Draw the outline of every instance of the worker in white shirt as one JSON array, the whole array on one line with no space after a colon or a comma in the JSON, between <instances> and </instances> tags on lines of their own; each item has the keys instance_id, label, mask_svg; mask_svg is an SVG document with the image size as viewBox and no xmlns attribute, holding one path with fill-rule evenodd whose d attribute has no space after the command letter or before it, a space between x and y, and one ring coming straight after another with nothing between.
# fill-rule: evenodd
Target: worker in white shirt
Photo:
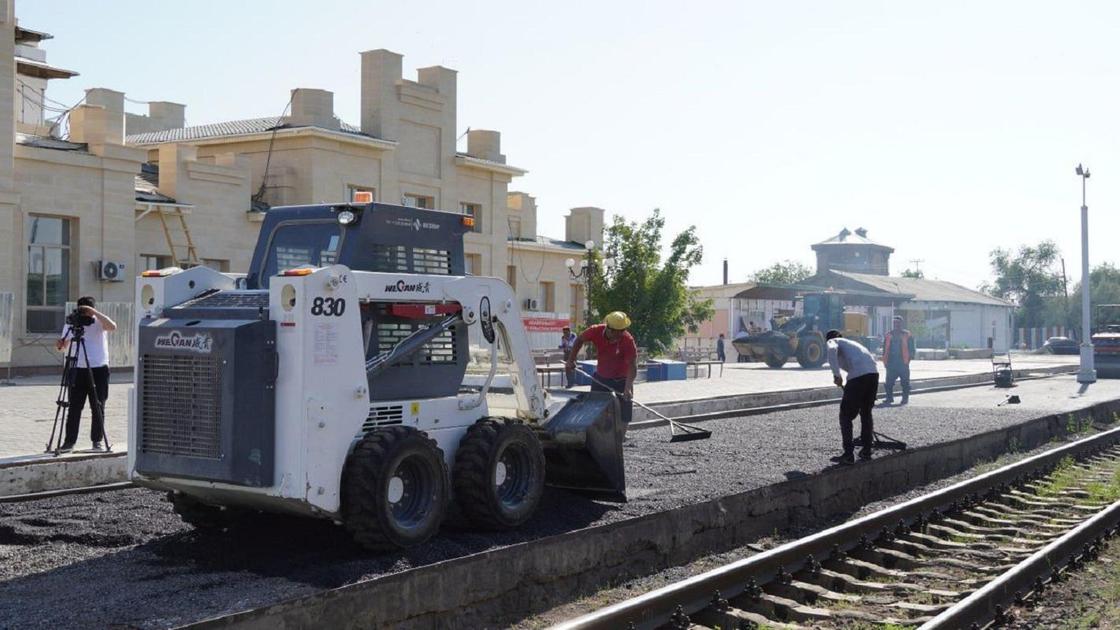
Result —
<instances>
[{"instance_id":1,"label":"worker in white shirt","mask_svg":"<svg viewBox=\"0 0 1120 630\"><path fill-rule=\"evenodd\" d=\"M839 330L829 330L826 335L828 359L834 378L835 385L844 389L840 407L840 422L843 450L842 454L831 459L835 462L844 465L854 464L853 421L856 416L860 416L862 445L859 455L861 460L872 459L872 442L874 434L872 412L878 389L879 374L875 358L863 345L843 337ZM847 375L846 384L840 373L842 369Z\"/></svg>"}]
</instances>

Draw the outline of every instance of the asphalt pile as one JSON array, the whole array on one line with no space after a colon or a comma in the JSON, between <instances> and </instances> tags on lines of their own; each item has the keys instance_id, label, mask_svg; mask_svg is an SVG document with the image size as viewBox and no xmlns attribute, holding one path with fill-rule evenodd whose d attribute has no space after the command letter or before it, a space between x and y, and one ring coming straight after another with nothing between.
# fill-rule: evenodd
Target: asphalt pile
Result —
<instances>
[{"instance_id":1,"label":"asphalt pile","mask_svg":"<svg viewBox=\"0 0 1120 630\"><path fill-rule=\"evenodd\" d=\"M821 471L831 465L827 458L840 450L836 409L830 406L704 423L714 434L710 440L669 444L667 427L632 432L624 445L630 501L620 505L548 488L536 516L519 530L500 533L471 531L452 524L426 546L395 553L375 554L356 546L342 529L324 521L271 515L255 519L247 526L220 534L201 533L180 522L163 494L141 488L0 505L0 627L53 629L121 625L142 628L163 628L246 609L482 551L662 511ZM1040 413L1021 407L994 407L984 410L957 408L897 407L877 409L877 429L916 446L956 439L1021 422Z\"/></svg>"}]
</instances>

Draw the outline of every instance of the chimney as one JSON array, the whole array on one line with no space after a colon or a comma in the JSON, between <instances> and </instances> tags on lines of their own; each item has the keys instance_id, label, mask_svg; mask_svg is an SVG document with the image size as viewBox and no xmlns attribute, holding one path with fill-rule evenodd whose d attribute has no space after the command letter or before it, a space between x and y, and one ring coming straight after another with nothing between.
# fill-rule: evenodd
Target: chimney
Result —
<instances>
[{"instance_id":1,"label":"chimney","mask_svg":"<svg viewBox=\"0 0 1120 630\"><path fill-rule=\"evenodd\" d=\"M333 112L333 93L325 90L306 88L296 88L291 91L291 113L287 118L286 122L294 126L313 126L335 130L339 129L340 125Z\"/></svg>"},{"instance_id":2,"label":"chimney","mask_svg":"<svg viewBox=\"0 0 1120 630\"><path fill-rule=\"evenodd\" d=\"M729 285L729 274L728 259L724 257L723 262L723 285Z\"/></svg>"},{"instance_id":3,"label":"chimney","mask_svg":"<svg viewBox=\"0 0 1120 630\"><path fill-rule=\"evenodd\" d=\"M175 143L165 143L158 146L159 175L158 180L158 188L160 192L174 198L181 202L186 198L190 197L185 185L189 178L185 177L183 182L179 181L180 170L185 170L185 163L197 160L197 146Z\"/></svg>"},{"instance_id":4,"label":"chimney","mask_svg":"<svg viewBox=\"0 0 1120 630\"><path fill-rule=\"evenodd\" d=\"M177 103L164 101L151 101L148 106L148 114L152 127L156 130L164 130L181 128L185 126L185 105Z\"/></svg>"},{"instance_id":5,"label":"chimney","mask_svg":"<svg viewBox=\"0 0 1120 630\"><path fill-rule=\"evenodd\" d=\"M397 82L402 79L402 55L383 49L361 52L361 80L360 127L363 133L387 140L397 140L397 119L396 111L397 97Z\"/></svg>"},{"instance_id":6,"label":"chimney","mask_svg":"<svg viewBox=\"0 0 1120 630\"><path fill-rule=\"evenodd\" d=\"M487 130L475 130L473 129L468 132L468 141L467 154L474 157L504 164L506 161L506 157L500 153L500 132Z\"/></svg>"},{"instance_id":7,"label":"chimney","mask_svg":"<svg viewBox=\"0 0 1120 630\"><path fill-rule=\"evenodd\" d=\"M125 127L124 93L106 88L92 88L86 90L85 104L100 107L105 112L92 117L90 121L96 118L95 128L91 128L87 130L96 140L76 140L80 142L85 142L93 144L113 144L120 145L124 143ZM74 121L71 115L71 123Z\"/></svg>"},{"instance_id":8,"label":"chimney","mask_svg":"<svg viewBox=\"0 0 1120 630\"><path fill-rule=\"evenodd\" d=\"M867 231L864 227L860 227L855 230L856 234L862 238L867 238Z\"/></svg>"}]
</instances>

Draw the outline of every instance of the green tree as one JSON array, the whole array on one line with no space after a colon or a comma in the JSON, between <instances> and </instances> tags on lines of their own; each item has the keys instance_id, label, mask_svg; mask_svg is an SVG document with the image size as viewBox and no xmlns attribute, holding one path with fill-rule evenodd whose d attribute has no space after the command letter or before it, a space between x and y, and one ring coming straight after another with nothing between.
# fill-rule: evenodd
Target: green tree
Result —
<instances>
[{"instance_id":1,"label":"green tree","mask_svg":"<svg viewBox=\"0 0 1120 630\"><path fill-rule=\"evenodd\" d=\"M1062 294L1062 275L1054 269L1059 257L1059 251L1055 242L1047 240L1035 246L1021 246L1016 253L1003 249L995 249L990 254L990 262L995 279L993 283L985 287L992 295L1009 300L1017 305L1017 326L1034 327L1045 325L1044 317L1048 301Z\"/></svg>"},{"instance_id":2,"label":"green tree","mask_svg":"<svg viewBox=\"0 0 1120 630\"><path fill-rule=\"evenodd\" d=\"M777 262L763 269L754 272L749 278L750 282L773 284L797 284L813 275L811 268L797 261L786 260L781 262Z\"/></svg>"},{"instance_id":3,"label":"green tree","mask_svg":"<svg viewBox=\"0 0 1120 630\"><path fill-rule=\"evenodd\" d=\"M901 277L907 278L920 279L924 279L924 273L919 269L915 270L907 269L901 272Z\"/></svg>"},{"instance_id":4,"label":"green tree","mask_svg":"<svg viewBox=\"0 0 1120 630\"><path fill-rule=\"evenodd\" d=\"M662 257L662 234L665 222L659 210L655 209L650 217L641 222L628 222L616 216L606 232L604 254L613 263L606 267L597 259L594 265L596 273L591 286L590 299L592 321L600 321L607 313L617 310L626 312L632 320L631 332L638 343L652 354L664 352L686 331L696 332L700 323L711 319L714 313L711 300L698 300L688 288L689 271L702 261L702 250L694 225L677 235L670 244L667 256Z\"/></svg>"},{"instance_id":5,"label":"green tree","mask_svg":"<svg viewBox=\"0 0 1120 630\"><path fill-rule=\"evenodd\" d=\"M1097 308L1097 306L1107 304L1120 304L1120 269L1111 263L1104 263L1092 269L1090 273L1090 296L1092 312L1091 324L1094 330L1100 329L1107 324L1120 324L1120 308ZM1070 297L1070 304L1071 318L1075 329L1080 330L1082 308L1081 307L1081 282L1078 282L1072 290Z\"/></svg>"}]
</instances>

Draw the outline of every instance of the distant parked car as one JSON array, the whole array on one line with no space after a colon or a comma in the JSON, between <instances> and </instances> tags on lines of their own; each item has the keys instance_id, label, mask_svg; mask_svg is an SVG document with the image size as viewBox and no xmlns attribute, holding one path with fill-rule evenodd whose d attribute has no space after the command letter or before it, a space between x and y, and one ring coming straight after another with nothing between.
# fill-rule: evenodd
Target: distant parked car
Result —
<instances>
[{"instance_id":1,"label":"distant parked car","mask_svg":"<svg viewBox=\"0 0 1120 630\"><path fill-rule=\"evenodd\" d=\"M1078 342L1067 337L1051 337L1046 340L1042 347L1042 351L1054 354L1066 354L1075 355L1079 353L1079 346Z\"/></svg>"}]
</instances>

